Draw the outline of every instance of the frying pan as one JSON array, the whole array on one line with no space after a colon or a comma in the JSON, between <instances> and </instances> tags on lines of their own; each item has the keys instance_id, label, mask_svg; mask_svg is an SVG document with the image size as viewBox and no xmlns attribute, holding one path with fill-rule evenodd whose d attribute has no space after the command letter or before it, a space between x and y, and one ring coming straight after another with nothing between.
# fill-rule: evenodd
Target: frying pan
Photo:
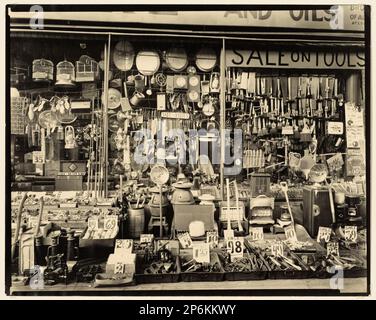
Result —
<instances>
[{"instance_id":1,"label":"frying pan","mask_svg":"<svg viewBox=\"0 0 376 320\"><path fill-rule=\"evenodd\" d=\"M120 41L115 45L114 49L113 58L114 64L119 70L124 71L129 71L132 67L134 62L135 54L134 49L131 43L127 41Z\"/></svg>"},{"instance_id":2,"label":"frying pan","mask_svg":"<svg viewBox=\"0 0 376 320\"><path fill-rule=\"evenodd\" d=\"M176 47L169 49L167 53L166 54L166 61L168 66L172 71L179 72L183 71L188 65L188 60L187 55L184 49L182 48L174 48Z\"/></svg>"},{"instance_id":3,"label":"frying pan","mask_svg":"<svg viewBox=\"0 0 376 320\"><path fill-rule=\"evenodd\" d=\"M215 66L217 61L217 57L215 52L213 49L207 48L202 48L197 52L196 57L196 64L199 69L204 72L208 72L212 70Z\"/></svg>"},{"instance_id":4,"label":"frying pan","mask_svg":"<svg viewBox=\"0 0 376 320\"><path fill-rule=\"evenodd\" d=\"M56 116L56 113L54 113L49 110L48 111L44 111L39 115L38 122L41 127L42 128L47 129L48 127L52 129L58 126L58 120Z\"/></svg>"},{"instance_id":5,"label":"frying pan","mask_svg":"<svg viewBox=\"0 0 376 320\"><path fill-rule=\"evenodd\" d=\"M158 53L154 51L141 51L137 54L136 59L136 66L139 72L145 76L152 76L159 69L160 65L160 58Z\"/></svg>"}]
</instances>

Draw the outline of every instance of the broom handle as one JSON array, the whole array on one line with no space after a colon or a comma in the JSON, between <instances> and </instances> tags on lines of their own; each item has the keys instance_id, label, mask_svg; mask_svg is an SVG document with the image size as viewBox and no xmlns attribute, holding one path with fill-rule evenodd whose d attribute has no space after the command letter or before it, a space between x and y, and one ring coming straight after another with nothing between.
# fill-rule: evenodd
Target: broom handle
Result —
<instances>
[{"instance_id":1,"label":"broom handle","mask_svg":"<svg viewBox=\"0 0 376 320\"><path fill-rule=\"evenodd\" d=\"M238 189L237 184L235 179L233 183L234 183L235 193L236 201L237 213L239 213L239 202ZM242 232L244 231L240 220L241 218L239 214L238 214L237 218L238 228L240 232Z\"/></svg>"},{"instance_id":2,"label":"broom handle","mask_svg":"<svg viewBox=\"0 0 376 320\"><path fill-rule=\"evenodd\" d=\"M231 221L229 212L230 204L230 193L229 180L230 179L226 178L226 183L227 199L227 229L230 230L231 228Z\"/></svg>"},{"instance_id":3,"label":"broom handle","mask_svg":"<svg viewBox=\"0 0 376 320\"><path fill-rule=\"evenodd\" d=\"M40 208L38 218L37 224L35 229L34 236L36 237L38 236L41 223L43 212L44 204L44 200L43 196L42 196L39 201L40 201Z\"/></svg>"}]
</instances>

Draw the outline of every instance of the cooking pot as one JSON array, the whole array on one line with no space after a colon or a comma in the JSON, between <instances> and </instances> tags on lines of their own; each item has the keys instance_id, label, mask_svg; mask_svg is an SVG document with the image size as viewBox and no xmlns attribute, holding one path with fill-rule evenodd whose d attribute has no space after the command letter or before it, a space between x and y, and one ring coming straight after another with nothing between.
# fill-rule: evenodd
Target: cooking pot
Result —
<instances>
[{"instance_id":1,"label":"cooking pot","mask_svg":"<svg viewBox=\"0 0 376 320\"><path fill-rule=\"evenodd\" d=\"M195 203L193 195L191 191L192 183L186 182L177 182L172 185L175 189L174 193L173 191L171 203L174 204L193 204Z\"/></svg>"},{"instance_id":2,"label":"cooking pot","mask_svg":"<svg viewBox=\"0 0 376 320\"><path fill-rule=\"evenodd\" d=\"M149 202L150 212L152 216L159 217L160 213L160 202L161 204L160 190L158 187L154 187L149 189L152 194ZM165 189L162 189L162 216L166 215L169 203L166 193L167 189L163 188Z\"/></svg>"},{"instance_id":3,"label":"cooking pot","mask_svg":"<svg viewBox=\"0 0 376 320\"><path fill-rule=\"evenodd\" d=\"M145 77L143 75L139 74L135 76L134 75L135 91L139 92L143 92L143 91L145 87Z\"/></svg>"}]
</instances>

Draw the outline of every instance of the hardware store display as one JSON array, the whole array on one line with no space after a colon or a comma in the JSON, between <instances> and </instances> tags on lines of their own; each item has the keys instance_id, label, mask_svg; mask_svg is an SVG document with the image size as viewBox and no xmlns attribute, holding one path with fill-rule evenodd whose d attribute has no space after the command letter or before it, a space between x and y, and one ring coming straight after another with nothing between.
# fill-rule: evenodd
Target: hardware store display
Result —
<instances>
[{"instance_id":1,"label":"hardware store display","mask_svg":"<svg viewBox=\"0 0 376 320\"><path fill-rule=\"evenodd\" d=\"M10 216L12 233L11 274L29 284L42 272L46 286L89 284L92 289L126 287L159 283L241 281L288 279L316 279L331 278L335 268L341 268L345 277L365 277L367 273L367 208L365 136L366 102L363 79L364 67L360 65L325 67L318 55L332 52L318 44L274 47L273 42L264 44L250 40L229 39L175 38L168 35L108 34L99 36L75 35L63 47L57 42L68 35L43 37L36 33L33 39L14 36L11 52L16 56L17 48L29 48L20 60L33 71L12 82L10 108L11 191ZM291 68L283 67L282 59L295 56L303 57L301 62L290 59ZM364 54L363 48L354 48L356 61L361 61ZM345 54L347 49L333 44L332 51ZM310 60L316 51L316 67ZM279 64L270 62L279 57Z\"/></svg>"}]
</instances>

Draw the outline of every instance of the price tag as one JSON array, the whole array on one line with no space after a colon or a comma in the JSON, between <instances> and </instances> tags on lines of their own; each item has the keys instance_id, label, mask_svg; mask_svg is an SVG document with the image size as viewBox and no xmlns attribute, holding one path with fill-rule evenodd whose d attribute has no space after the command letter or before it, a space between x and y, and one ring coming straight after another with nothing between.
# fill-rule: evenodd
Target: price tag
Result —
<instances>
[{"instance_id":1,"label":"price tag","mask_svg":"<svg viewBox=\"0 0 376 320\"><path fill-rule=\"evenodd\" d=\"M208 243L210 248L216 248L218 245L218 232L216 231L208 231L206 234L206 243Z\"/></svg>"},{"instance_id":2,"label":"price tag","mask_svg":"<svg viewBox=\"0 0 376 320\"><path fill-rule=\"evenodd\" d=\"M226 241L229 240L234 239L234 230L232 229L225 229L224 232L224 237Z\"/></svg>"},{"instance_id":3,"label":"price tag","mask_svg":"<svg viewBox=\"0 0 376 320\"><path fill-rule=\"evenodd\" d=\"M190 236L188 232L185 232L178 235L178 239L183 249L184 248L191 248L192 246L192 241Z\"/></svg>"},{"instance_id":4,"label":"price tag","mask_svg":"<svg viewBox=\"0 0 376 320\"><path fill-rule=\"evenodd\" d=\"M284 227L284 230L287 241L288 240L292 242L297 242L297 238L295 230L293 226L291 225Z\"/></svg>"},{"instance_id":5,"label":"price tag","mask_svg":"<svg viewBox=\"0 0 376 320\"><path fill-rule=\"evenodd\" d=\"M153 242L154 238L154 235L152 234L141 234L140 237L140 243L145 243L149 244Z\"/></svg>"},{"instance_id":6,"label":"price tag","mask_svg":"<svg viewBox=\"0 0 376 320\"><path fill-rule=\"evenodd\" d=\"M252 227L251 229L250 227L250 232L251 240L254 241L263 240L264 238L263 227Z\"/></svg>"},{"instance_id":7,"label":"price tag","mask_svg":"<svg viewBox=\"0 0 376 320\"><path fill-rule=\"evenodd\" d=\"M133 248L133 240L131 239L117 239L115 243L115 249L114 253L131 253Z\"/></svg>"},{"instance_id":8,"label":"price tag","mask_svg":"<svg viewBox=\"0 0 376 320\"><path fill-rule=\"evenodd\" d=\"M232 261L237 258L241 258L243 257L244 245L244 238L239 238L241 237L237 238L234 238L230 240L227 240L226 244L227 250L231 257L231 261Z\"/></svg>"},{"instance_id":9,"label":"price tag","mask_svg":"<svg viewBox=\"0 0 376 320\"><path fill-rule=\"evenodd\" d=\"M209 243L194 243L193 246L193 259L200 263L210 263L210 250Z\"/></svg>"},{"instance_id":10,"label":"price tag","mask_svg":"<svg viewBox=\"0 0 376 320\"><path fill-rule=\"evenodd\" d=\"M116 262L115 265L114 270L114 274L123 274L125 270L125 266L124 263L118 262Z\"/></svg>"},{"instance_id":11,"label":"price tag","mask_svg":"<svg viewBox=\"0 0 376 320\"><path fill-rule=\"evenodd\" d=\"M279 242L272 243L271 248L271 254L274 256L283 256L284 254L283 246L282 242L279 241Z\"/></svg>"},{"instance_id":12,"label":"price tag","mask_svg":"<svg viewBox=\"0 0 376 320\"><path fill-rule=\"evenodd\" d=\"M118 221L117 217L113 216L114 217L106 217L104 220L104 230L111 230L115 229L115 228L117 225L117 221Z\"/></svg>"},{"instance_id":13,"label":"price tag","mask_svg":"<svg viewBox=\"0 0 376 320\"><path fill-rule=\"evenodd\" d=\"M89 217L88 220L88 230L97 230L99 226L99 222L97 217Z\"/></svg>"},{"instance_id":14,"label":"price tag","mask_svg":"<svg viewBox=\"0 0 376 320\"><path fill-rule=\"evenodd\" d=\"M317 242L321 242L321 240L324 240L325 243L328 243L330 240L332 229L327 227L321 227L320 225L318 232L317 238Z\"/></svg>"},{"instance_id":15,"label":"price tag","mask_svg":"<svg viewBox=\"0 0 376 320\"><path fill-rule=\"evenodd\" d=\"M357 238L357 226L345 226L344 228L345 240L347 241L356 242Z\"/></svg>"},{"instance_id":16,"label":"price tag","mask_svg":"<svg viewBox=\"0 0 376 320\"><path fill-rule=\"evenodd\" d=\"M332 255L339 256L339 247L338 242L334 242L332 241L327 243L327 256Z\"/></svg>"}]
</instances>

